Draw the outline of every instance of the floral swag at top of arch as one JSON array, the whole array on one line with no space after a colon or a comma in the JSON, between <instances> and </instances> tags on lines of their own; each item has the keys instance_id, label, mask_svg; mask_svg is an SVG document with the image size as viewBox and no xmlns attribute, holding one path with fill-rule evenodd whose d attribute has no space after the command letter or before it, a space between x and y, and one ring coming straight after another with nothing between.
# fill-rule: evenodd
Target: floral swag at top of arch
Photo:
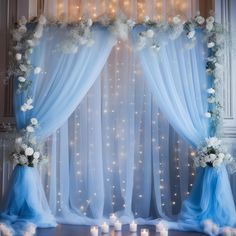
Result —
<instances>
[{"instance_id":1,"label":"floral swag at top of arch","mask_svg":"<svg viewBox=\"0 0 236 236\"><path fill-rule=\"evenodd\" d=\"M42 72L42 68L32 65L30 59L34 47L43 34L43 28L47 25L54 25L60 27L65 27L69 29L67 39L60 44L58 48L63 53L76 53L79 49L78 45L85 45L90 46L94 43L93 39L92 28L93 24L99 24L106 28L118 39L127 40L130 31L138 25L144 25L143 31L139 32L137 41L134 47L137 51L147 46L154 53L158 53L161 48L161 43L155 36L163 31L171 40L177 39L180 35L185 34L187 40L186 47L191 48L196 40L196 32L199 28L203 31L204 37L209 54L206 60L206 72L211 81L211 86L207 89L209 106L208 110L202 115L211 120L212 128L218 135L222 121L222 107L220 94L220 86L223 75L223 50L226 37L226 33L222 25L216 22L213 16L210 16L206 19L199 14L195 17L186 21L181 20L181 16L176 16L169 22L152 21L147 15L142 23L137 24L131 19L127 19L123 14L119 14L116 19L110 19L104 16L100 17L96 23L89 19L83 19L77 22L69 23L55 21L49 23L43 15L28 22L24 16L19 20L12 34L13 36L14 46L11 53L12 59L9 69L8 78L13 78L18 80L18 86L17 93L26 93L26 100L21 106L21 112L27 112L33 108L33 100L31 96L31 87L32 81L28 78L31 73L38 74ZM39 127L37 117L34 117L22 132L22 136L16 139L16 148L11 157L18 165L34 166L39 162L45 159L40 152L34 133L35 129ZM194 158L194 163L196 167L200 166L202 167L211 166L216 167L223 163L227 164L234 163L233 159L221 145L221 141L216 137L209 137L199 148L197 154Z\"/></svg>"}]
</instances>

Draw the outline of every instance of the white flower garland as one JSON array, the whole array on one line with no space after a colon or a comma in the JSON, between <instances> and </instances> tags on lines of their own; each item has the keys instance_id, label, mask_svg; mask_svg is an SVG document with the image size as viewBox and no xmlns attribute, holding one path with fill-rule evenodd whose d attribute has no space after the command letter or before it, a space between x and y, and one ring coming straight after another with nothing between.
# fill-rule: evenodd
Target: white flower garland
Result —
<instances>
[{"instance_id":1,"label":"white flower garland","mask_svg":"<svg viewBox=\"0 0 236 236\"><path fill-rule=\"evenodd\" d=\"M148 47L156 53L161 49L161 43L156 41L156 35L160 32L164 32L168 34L170 39L174 40L179 37L182 33L186 33L186 39L188 39L190 48L195 42L196 29L202 29L205 34L209 51L209 55L206 62L206 71L211 78L212 86L207 89L209 108L203 115L207 118L211 119L212 126L214 133L218 133L221 122L222 105L220 95L220 82L223 76L223 68L222 61L224 41L224 31L222 25L216 23L213 16L206 18L198 15L194 18L183 22L179 16L175 16L170 23L156 21L152 21L147 15L142 24L147 29L139 33L137 44L135 45L136 49L140 50L145 47ZM38 40L42 37L44 28L47 22L45 16L41 16L28 23L25 17L21 18L18 23L16 28L13 32L13 39L15 42L12 55L13 59L9 71L9 76L18 80L18 88L17 92L25 92L27 95L26 101L21 105L21 111L26 112L34 108L33 104L33 100L30 95L32 82L28 79L31 73L38 74L43 70L39 67L33 67L30 61L30 55L33 51L33 47L37 44ZM59 45L59 49L65 53L77 53L78 49L78 45L84 45L91 46L94 42L92 36L92 32L91 28L93 24L92 20L88 18L73 23L55 22L50 22L47 24L56 25L63 27L67 27L69 31L67 39ZM135 27L136 23L132 20L126 18L123 14L119 14L115 20L111 20L105 16L100 17L97 23L108 28L116 38L123 40L127 40L131 29ZM37 119L33 118L24 131L25 138L33 137L32 135L38 125ZM28 158L28 163L21 155L23 150L19 149L15 154L13 159L22 164L29 165L29 153L25 151L24 156ZM28 30L28 26L33 29ZM20 157L24 161L19 161ZM27 144L31 143L28 139Z\"/></svg>"}]
</instances>

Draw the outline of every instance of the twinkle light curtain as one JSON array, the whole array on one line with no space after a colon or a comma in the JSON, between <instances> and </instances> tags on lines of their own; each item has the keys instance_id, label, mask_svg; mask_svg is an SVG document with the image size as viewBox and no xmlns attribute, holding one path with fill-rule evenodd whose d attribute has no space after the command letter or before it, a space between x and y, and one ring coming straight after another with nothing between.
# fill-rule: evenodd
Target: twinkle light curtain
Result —
<instances>
[{"instance_id":1,"label":"twinkle light curtain","mask_svg":"<svg viewBox=\"0 0 236 236\"><path fill-rule=\"evenodd\" d=\"M166 219L170 216L176 215L179 211L181 203L189 193L195 175L189 156L195 154L187 142L181 139L167 121L158 108L158 101L154 98L146 82L137 59L131 51L128 43L119 42L113 50L100 76L76 110L65 125L48 139L47 145L50 161L48 168L42 167L41 174L50 206L58 221L63 223L88 224L99 222L113 212L122 217L123 222L127 222L134 217L139 217L139 222L147 222L148 217L161 217ZM85 15L95 18L104 11L115 14L119 7L127 14L138 20L147 15L154 17L165 19L178 13L185 17L194 16L198 6L197 1L156 1L152 3L145 1L109 1L110 5L103 1L63 1L45 1L45 12L48 17L55 18L61 18L70 20L77 19ZM153 3L157 8L153 8Z\"/></svg>"}]
</instances>

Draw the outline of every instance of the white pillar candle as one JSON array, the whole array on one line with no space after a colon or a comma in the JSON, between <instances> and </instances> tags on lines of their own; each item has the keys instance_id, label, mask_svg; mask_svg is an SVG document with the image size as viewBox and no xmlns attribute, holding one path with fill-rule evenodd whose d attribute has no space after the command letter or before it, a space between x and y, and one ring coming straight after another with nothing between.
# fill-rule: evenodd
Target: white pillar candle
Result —
<instances>
[{"instance_id":1,"label":"white pillar candle","mask_svg":"<svg viewBox=\"0 0 236 236\"><path fill-rule=\"evenodd\" d=\"M116 221L114 224L114 227L115 231L121 231L122 227L122 225L120 221Z\"/></svg>"},{"instance_id":2,"label":"white pillar candle","mask_svg":"<svg viewBox=\"0 0 236 236\"><path fill-rule=\"evenodd\" d=\"M101 226L101 232L105 234L109 233L109 226L105 221Z\"/></svg>"},{"instance_id":3,"label":"white pillar candle","mask_svg":"<svg viewBox=\"0 0 236 236\"><path fill-rule=\"evenodd\" d=\"M226 236L231 236L231 229L229 227L225 227L223 231L223 235Z\"/></svg>"},{"instance_id":4,"label":"white pillar candle","mask_svg":"<svg viewBox=\"0 0 236 236\"><path fill-rule=\"evenodd\" d=\"M149 229L144 229L146 228L142 229L141 230L141 236L149 236Z\"/></svg>"},{"instance_id":5,"label":"white pillar candle","mask_svg":"<svg viewBox=\"0 0 236 236\"><path fill-rule=\"evenodd\" d=\"M162 222L158 222L160 223L156 224L156 232L159 232L167 228L165 226Z\"/></svg>"},{"instance_id":6,"label":"white pillar candle","mask_svg":"<svg viewBox=\"0 0 236 236\"><path fill-rule=\"evenodd\" d=\"M111 215L110 213L110 217L109 220L110 218L110 223L114 225L114 224L117 220L117 218L115 214L113 212Z\"/></svg>"},{"instance_id":7,"label":"white pillar candle","mask_svg":"<svg viewBox=\"0 0 236 236\"><path fill-rule=\"evenodd\" d=\"M130 232L137 232L137 225L133 220L130 224Z\"/></svg>"},{"instance_id":8,"label":"white pillar candle","mask_svg":"<svg viewBox=\"0 0 236 236\"><path fill-rule=\"evenodd\" d=\"M98 236L98 227L96 226L91 226L90 228L90 232L91 236Z\"/></svg>"},{"instance_id":9,"label":"white pillar candle","mask_svg":"<svg viewBox=\"0 0 236 236\"><path fill-rule=\"evenodd\" d=\"M160 232L160 236L168 236L168 230L166 229L162 229Z\"/></svg>"}]
</instances>

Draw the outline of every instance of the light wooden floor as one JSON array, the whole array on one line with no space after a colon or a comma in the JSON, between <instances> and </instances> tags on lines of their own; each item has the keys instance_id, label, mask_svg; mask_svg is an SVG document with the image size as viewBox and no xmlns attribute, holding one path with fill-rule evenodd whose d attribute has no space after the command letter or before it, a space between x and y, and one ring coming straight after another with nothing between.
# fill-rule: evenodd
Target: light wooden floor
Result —
<instances>
[{"instance_id":1,"label":"light wooden floor","mask_svg":"<svg viewBox=\"0 0 236 236\"><path fill-rule=\"evenodd\" d=\"M37 232L36 236L90 236L90 227L88 226L84 226L64 225L59 225L55 228L45 229L38 229ZM128 229L128 225L124 225L123 228L122 232L116 232L111 228L109 236L140 236L140 228L149 228L150 231L149 236L159 236L159 234L155 232L155 227L149 226L139 226L138 228L138 232L136 233L129 233ZM198 233L194 232L189 232L173 231L169 231L169 232L168 236L204 236L205 234ZM108 234L103 234L104 236L108 236Z\"/></svg>"}]
</instances>

